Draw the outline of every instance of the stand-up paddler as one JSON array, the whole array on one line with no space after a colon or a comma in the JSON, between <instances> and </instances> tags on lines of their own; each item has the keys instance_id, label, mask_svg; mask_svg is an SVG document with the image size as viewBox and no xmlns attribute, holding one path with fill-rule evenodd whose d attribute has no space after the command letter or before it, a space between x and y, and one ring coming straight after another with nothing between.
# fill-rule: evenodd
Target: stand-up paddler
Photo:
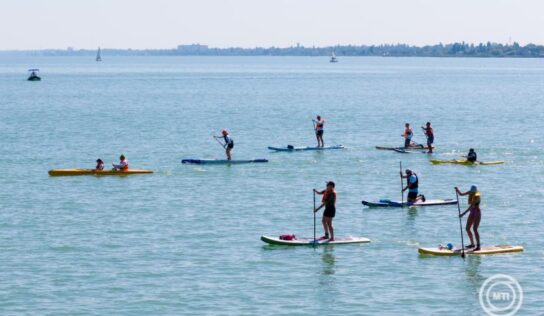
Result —
<instances>
[{"instance_id":1,"label":"stand-up paddler","mask_svg":"<svg viewBox=\"0 0 544 316\"><path fill-rule=\"evenodd\" d=\"M322 203L319 207L314 210L314 212L318 212L320 209L325 208L323 213L322 222L325 233L325 235L319 239L324 240L334 241L334 230L332 222L336 212L335 204L336 202L336 198L335 183L330 180L327 184L326 189L322 191L317 191L315 188L314 191L317 194L323 195L322 199Z\"/></svg>"},{"instance_id":2,"label":"stand-up paddler","mask_svg":"<svg viewBox=\"0 0 544 316\"><path fill-rule=\"evenodd\" d=\"M226 157L227 155L227 160L232 160L231 153L231 152L234 147L234 142L233 140L226 129L223 129L221 132L222 136L214 136L214 138L219 139L223 139L224 143L225 144L222 144L225 149Z\"/></svg>"},{"instance_id":3,"label":"stand-up paddler","mask_svg":"<svg viewBox=\"0 0 544 316\"><path fill-rule=\"evenodd\" d=\"M433 129L430 122L427 122L425 126L423 127L422 125L422 128L427 139L427 141L428 153L431 154L433 153L434 133Z\"/></svg>"},{"instance_id":4,"label":"stand-up paddler","mask_svg":"<svg viewBox=\"0 0 544 316\"><path fill-rule=\"evenodd\" d=\"M461 196L468 195L468 203L469 205L465 212L464 212L458 216L462 217L468 212L470 212L467 220L466 227L466 231L472 244L465 247L467 248L474 248L474 252L480 250L480 238L478 229L481 219L481 208L480 210L481 195L477 188L474 184L469 191L462 193L456 186L455 191ZM474 242L474 236L476 240L476 245ZM474 235L471 231L471 227L474 233Z\"/></svg>"},{"instance_id":5,"label":"stand-up paddler","mask_svg":"<svg viewBox=\"0 0 544 316\"><path fill-rule=\"evenodd\" d=\"M317 142L317 147L324 147L324 139L323 141L324 127L325 121L322 117L318 115L314 121L315 130Z\"/></svg>"}]
</instances>

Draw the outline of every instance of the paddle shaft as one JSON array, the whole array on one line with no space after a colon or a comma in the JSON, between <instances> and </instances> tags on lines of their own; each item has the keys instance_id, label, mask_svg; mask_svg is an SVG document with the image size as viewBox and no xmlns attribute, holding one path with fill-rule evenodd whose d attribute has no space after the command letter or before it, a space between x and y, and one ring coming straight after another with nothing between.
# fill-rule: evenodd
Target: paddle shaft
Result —
<instances>
[{"instance_id":1,"label":"paddle shaft","mask_svg":"<svg viewBox=\"0 0 544 316\"><path fill-rule=\"evenodd\" d=\"M462 221L460 207L459 199L459 195L456 190L456 194L458 210L460 229L461 235L462 253L460 257L465 258L464 247L464 236L462 226Z\"/></svg>"},{"instance_id":2,"label":"paddle shaft","mask_svg":"<svg viewBox=\"0 0 544 316\"><path fill-rule=\"evenodd\" d=\"M400 174L401 190L401 203L402 201L401 205L403 208L404 202L403 186L402 169L402 162L401 160L399 164L400 170Z\"/></svg>"},{"instance_id":3,"label":"paddle shaft","mask_svg":"<svg viewBox=\"0 0 544 316\"><path fill-rule=\"evenodd\" d=\"M215 136L212 137L217 141L217 143L221 145L221 147L225 148L225 145L219 141L219 139Z\"/></svg>"},{"instance_id":4,"label":"paddle shaft","mask_svg":"<svg viewBox=\"0 0 544 316\"><path fill-rule=\"evenodd\" d=\"M316 211L315 213L316 205L316 194L314 190L312 191L313 193L313 234L314 246L315 248L316 234Z\"/></svg>"}]
</instances>

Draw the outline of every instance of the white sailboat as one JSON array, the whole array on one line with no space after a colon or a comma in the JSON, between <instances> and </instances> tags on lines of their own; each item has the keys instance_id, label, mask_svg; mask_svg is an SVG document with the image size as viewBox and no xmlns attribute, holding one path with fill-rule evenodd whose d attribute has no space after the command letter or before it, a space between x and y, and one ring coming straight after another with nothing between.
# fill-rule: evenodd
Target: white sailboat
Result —
<instances>
[{"instance_id":1,"label":"white sailboat","mask_svg":"<svg viewBox=\"0 0 544 316\"><path fill-rule=\"evenodd\" d=\"M330 62L333 63L339 62L338 61L338 60L336 56L334 50L331 54Z\"/></svg>"},{"instance_id":2,"label":"white sailboat","mask_svg":"<svg viewBox=\"0 0 544 316\"><path fill-rule=\"evenodd\" d=\"M96 57L96 61L98 62L102 61L101 54L101 50L99 46L98 48Z\"/></svg>"}]
</instances>

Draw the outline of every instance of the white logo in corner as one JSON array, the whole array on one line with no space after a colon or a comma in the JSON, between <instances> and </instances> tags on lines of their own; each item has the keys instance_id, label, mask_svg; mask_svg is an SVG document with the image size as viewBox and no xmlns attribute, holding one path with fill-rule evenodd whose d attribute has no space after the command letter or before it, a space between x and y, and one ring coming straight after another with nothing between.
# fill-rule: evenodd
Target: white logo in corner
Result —
<instances>
[{"instance_id":1,"label":"white logo in corner","mask_svg":"<svg viewBox=\"0 0 544 316\"><path fill-rule=\"evenodd\" d=\"M479 292L479 301L481 306L486 313L491 316L511 316L516 314L521 307L523 300L523 291L518 281L514 278L508 275L501 274L497 274L488 278L482 285Z\"/></svg>"}]
</instances>

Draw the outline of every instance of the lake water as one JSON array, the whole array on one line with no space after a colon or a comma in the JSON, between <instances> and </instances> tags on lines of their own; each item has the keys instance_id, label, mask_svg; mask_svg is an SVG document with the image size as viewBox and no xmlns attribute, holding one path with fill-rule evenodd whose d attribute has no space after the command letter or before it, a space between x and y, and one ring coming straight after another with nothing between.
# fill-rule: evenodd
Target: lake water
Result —
<instances>
[{"instance_id":1,"label":"lake water","mask_svg":"<svg viewBox=\"0 0 544 316\"><path fill-rule=\"evenodd\" d=\"M326 57L103 57L101 64L84 57L0 57L0 162L3 168L0 180L0 314L85 315L183 314L282 315L405 315L409 314L483 315L477 294L484 281L498 272L517 278L525 293L520 315L544 314L544 237L542 205L544 198L543 122L544 118L544 59L341 58L338 64L329 64ZM506 244L525 246L525 253L465 258L420 256L416 248L447 243L461 244L456 206L409 209L370 209L362 207L361 200L400 199L399 161L419 174L421 191L429 198L455 198L454 185L466 190L474 183L483 193L481 236L483 245ZM323 188L327 179L336 181L338 196L335 224L337 236L366 236L372 243L312 249L266 246L259 236L291 233L305 237L313 235L312 188ZM453 159L475 147L481 160L506 160L505 165L478 167L431 165L429 156L375 150L374 145L400 145L404 122L415 125L415 141L425 142L419 126L430 120L435 128L437 152L432 158ZM109 164L124 152L133 168L154 169L156 174L126 177L49 177L47 171L54 168L92 168L99 157ZM227 127L235 141L234 158L269 158L270 164L223 166L182 166L181 158L224 158L223 149L210 137ZM315 145L311 119L318 113L326 119L325 143L346 145L347 151L270 153L266 146ZM26 82L26 69L41 68L42 82Z\"/></svg>"}]
</instances>

